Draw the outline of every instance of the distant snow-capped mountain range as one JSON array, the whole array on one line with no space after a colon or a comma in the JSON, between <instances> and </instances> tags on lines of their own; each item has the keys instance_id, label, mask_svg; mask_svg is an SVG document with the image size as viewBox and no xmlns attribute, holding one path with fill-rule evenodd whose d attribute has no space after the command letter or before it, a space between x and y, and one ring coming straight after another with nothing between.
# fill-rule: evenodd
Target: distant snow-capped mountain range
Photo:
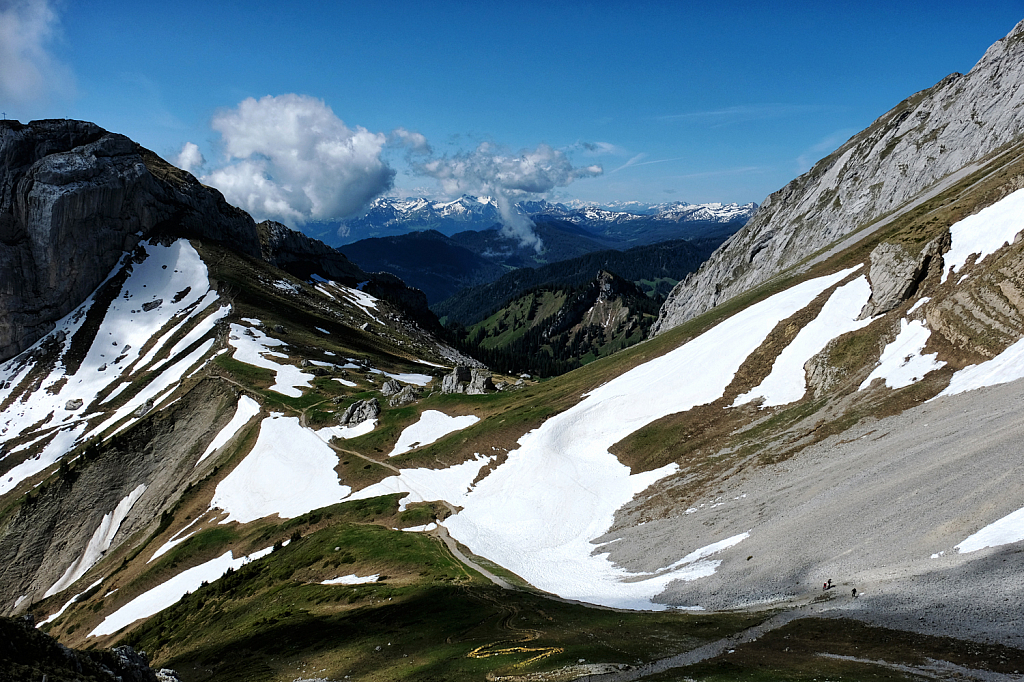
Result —
<instances>
[{"instance_id":1,"label":"distant snow-capped mountain range","mask_svg":"<svg viewBox=\"0 0 1024 682\"><path fill-rule=\"evenodd\" d=\"M419 198L380 197L373 202L364 215L342 222L338 231L339 242L347 243L370 236L394 235L415 230L434 229L448 236L467 230L487 230L502 221L496 201L492 198L464 195L455 200L443 201ZM605 204L577 201L558 203L539 200L516 203L516 209L534 220L558 220L570 223L592 232L599 232L608 226L634 224L657 224L662 226L685 223L720 224L745 223L757 208L757 204L716 203L692 204L683 201L655 204L630 201Z\"/></svg>"}]
</instances>

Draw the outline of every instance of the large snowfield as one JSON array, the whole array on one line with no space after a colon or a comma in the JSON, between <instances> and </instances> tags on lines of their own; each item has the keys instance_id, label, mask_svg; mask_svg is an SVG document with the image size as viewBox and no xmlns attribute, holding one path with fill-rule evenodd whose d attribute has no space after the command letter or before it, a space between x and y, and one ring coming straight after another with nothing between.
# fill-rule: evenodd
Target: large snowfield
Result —
<instances>
[{"instance_id":1,"label":"large snowfield","mask_svg":"<svg viewBox=\"0 0 1024 682\"><path fill-rule=\"evenodd\" d=\"M593 540L604 534L612 524L615 511L653 483L677 470L676 464L634 475L607 448L661 417L719 399L744 360L779 322L808 305L816 296L854 272L853 268L796 285L730 317L699 337L600 386L572 408L552 418L519 440L519 448L510 452L507 460L466 495L463 510L444 521L452 536L478 554L505 566L537 587L564 597L612 607L651 609L664 608L651 600L672 580L691 578L686 566L642 579L612 564L604 554L594 555ZM697 367L701 368L701 380L692 380Z\"/></svg>"},{"instance_id":2,"label":"large snowfield","mask_svg":"<svg viewBox=\"0 0 1024 682\"><path fill-rule=\"evenodd\" d=\"M46 347L56 348L57 361L35 390L0 412L0 444L19 435L50 430L53 437L41 454L16 466L0 477L0 494L6 493L27 478L46 469L83 440L100 434L150 399L159 399L178 384L184 375L212 345L211 341L169 367L163 366L202 337L198 332L191 332L168 353L166 346L173 333L198 316L206 314L198 326L207 331L230 310L230 306L218 305L216 292L210 290L207 267L187 240L178 240L167 246L141 242L147 255L140 263L131 263L128 276L105 313L84 360L71 375L63 364L76 333L80 330L95 300L95 294L58 322L54 330L21 355L0 366L0 404L15 391L39 363L32 355ZM108 399L128 386L121 378L137 366L150 363L162 352L168 356L154 367L161 368L159 375L110 418L97 425L97 398L106 393ZM140 354L153 339L158 339L140 360ZM75 400L82 400L82 407L70 407ZM121 264L110 273L112 278Z\"/></svg>"},{"instance_id":3,"label":"large snowfield","mask_svg":"<svg viewBox=\"0 0 1024 682\"><path fill-rule=\"evenodd\" d=\"M350 488L339 483L335 468L338 462L335 452L311 430L301 426L297 417L284 417L279 414L273 414L261 422L259 435L253 449L217 487L210 506L228 512L222 523L233 521L246 523L275 514L283 518L292 518L315 509L337 503L349 495Z\"/></svg>"}]
</instances>

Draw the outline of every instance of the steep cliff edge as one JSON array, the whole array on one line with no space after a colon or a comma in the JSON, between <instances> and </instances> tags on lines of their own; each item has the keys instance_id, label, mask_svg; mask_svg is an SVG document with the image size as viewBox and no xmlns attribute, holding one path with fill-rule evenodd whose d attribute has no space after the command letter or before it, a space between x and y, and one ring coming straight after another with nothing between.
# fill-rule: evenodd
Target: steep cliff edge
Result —
<instances>
[{"instance_id":1,"label":"steep cliff edge","mask_svg":"<svg viewBox=\"0 0 1024 682\"><path fill-rule=\"evenodd\" d=\"M1024 137L1024 20L1004 38L992 45L968 75L951 74L934 86L904 100L803 175L768 197L748 224L725 243L699 270L677 285L662 308L651 335L662 333L769 279L862 228L885 223L886 219L1017 143Z\"/></svg>"},{"instance_id":2,"label":"steep cliff edge","mask_svg":"<svg viewBox=\"0 0 1024 682\"><path fill-rule=\"evenodd\" d=\"M0 123L0 360L16 355L54 327L54 323L82 302L103 280L126 251L130 251L141 239L159 230L230 243L234 249L258 257L260 249L252 217L224 201L222 195L122 135L110 133L91 123L65 120L41 120L24 125L14 120Z\"/></svg>"},{"instance_id":3,"label":"steep cliff edge","mask_svg":"<svg viewBox=\"0 0 1024 682\"><path fill-rule=\"evenodd\" d=\"M428 310L425 295L386 273L369 275L333 248L276 222L255 223L248 213L227 203L222 194L127 138L83 121L43 120L25 124L15 121L0 121L0 361L15 356L55 327L54 323L80 304L108 275L125 253L132 251L141 239L158 235L198 238L223 244L244 255L263 260L306 280L314 274L352 286L365 281L364 290L397 304L428 329L437 328L436 317Z\"/></svg>"}]
</instances>

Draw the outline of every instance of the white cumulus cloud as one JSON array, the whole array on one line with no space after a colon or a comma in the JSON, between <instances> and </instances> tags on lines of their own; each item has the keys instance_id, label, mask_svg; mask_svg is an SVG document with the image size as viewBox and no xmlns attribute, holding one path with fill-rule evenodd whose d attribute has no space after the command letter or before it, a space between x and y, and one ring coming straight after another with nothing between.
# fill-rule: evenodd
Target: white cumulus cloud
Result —
<instances>
[{"instance_id":1,"label":"white cumulus cloud","mask_svg":"<svg viewBox=\"0 0 1024 682\"><path fill-rule=\"evenodd\" d=\"M437 179L446 193L453 196L468 193L490 195L495 198L503 219L502 232L508 237L518 239L523 246L532 246L540 252L543 245L534 230L534 223L515 208L515 203L532 195L547 193L557 187L565 187L577 179L599 175L603 172L601 166L574 167L565 153L542 143L532 150L523 150L517 154L508 154L490 143L484 142L473 151L429 160L415 165L417 172Z\"/></svg>"},{"instance_id":2,"label":"white cumulus cloud","mask_svg":"<svg viewBox=\"0 0 1024 682\"><path fill-rule=\"evenodd\" d=\"M176 159L176 165L180 168L188 172L193 172L205 164L205 160L197 145L191 142L186 142Z\"/></svg>"},{"instance_id":3,"label":"white cumulus cloud","mask_svg":"<svg viewBox=\"0 0 1024 682\"><path fill-rule=\"evenodd\" d=\"M418 154L430 154L432 150L425 136L420 133L410 131L404 128L398 128L391 132L389 141L396 146L405 146L410 152Z\"/></svg>"},{"instance_id":4,"label":"white cumulus cloud","mask_svg":"<svg viewBox=\"0 0 1024 682\"><path fill-rule=\"evenodd\" d=\"M355 214L375 197L391 188L395 173L380 156L388 136L361 127L349 128L321 99L295 94L246 99L235 108L216 114L211 125L221 136L227 164L202 177L203 182L219 189L230 202L248 211L258 219L271 218L294 224L343 218Z\"/></svg>"},{"instance_id":5,"label":"white cumulus cloud","mask_svg":"<svg viewBox=\"0 0 1024 682\"><path fill-rule=\"evenodd\" d=\"M0 0L0 100L16 104L23 104L43 100L53 94L66 92L72 83L69 70L53 56L48 49L58 27L58 16L47 0Z\"/></svg>"}]
</instances>

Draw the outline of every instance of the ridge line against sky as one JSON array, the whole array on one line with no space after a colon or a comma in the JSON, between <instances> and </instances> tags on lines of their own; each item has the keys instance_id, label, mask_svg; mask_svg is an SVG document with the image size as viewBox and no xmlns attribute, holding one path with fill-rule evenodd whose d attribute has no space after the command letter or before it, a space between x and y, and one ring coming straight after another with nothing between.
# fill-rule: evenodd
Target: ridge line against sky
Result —
<instances>
[{"instance_id":1,"label":"ridge line against sky","mask_svg":"<svg viewBox=\"0 0 1024 682\"><path fill-rule=\"evenodd\" d=\"M72 3L60 0L0 0L0 106L8 119L77 118L128 136L218 188L258 219L273 218L294 226L353 216L379 195L444 198L466 193L494 196L512 221L512 204L519 199L618 201L760 202L903 99L955 71L965 72L1023 17L1021 3L995 0L967 10L961 2L785 3L754 7L736 2L632 3L593 2L393 3L384 4L227 2L162 4L119 2Z\"/></svg>"}]
</instances>

